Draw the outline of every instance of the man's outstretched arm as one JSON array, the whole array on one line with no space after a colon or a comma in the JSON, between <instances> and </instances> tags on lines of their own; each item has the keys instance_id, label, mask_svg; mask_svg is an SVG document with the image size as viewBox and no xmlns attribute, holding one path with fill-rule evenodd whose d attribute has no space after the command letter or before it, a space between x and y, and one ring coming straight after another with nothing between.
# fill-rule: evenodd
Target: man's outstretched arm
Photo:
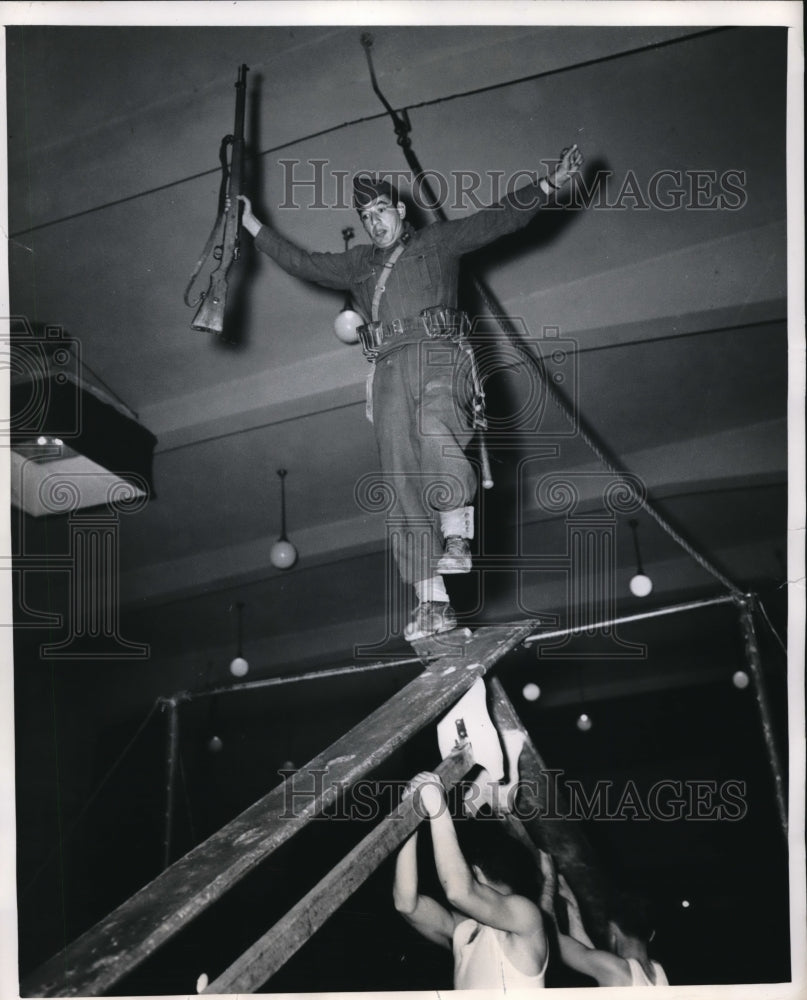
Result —
<instances>
[{"instance_id":1,"label":"man's outstretched arm","mask_svg":"<svg viewBox=\"0 0 807 1000\"><path fill-rule=\"evenodd\" d=\"M610 952L588 947L570 936L559 932L558 940L562 961L568 966L596 980L599 986L631 986L630 968L626 960Z\"/></svg>"},{"instance_id":2,"label":"man's outstretched arm","mask_svg":"<svg viewBox=\"0 0 807 1000\"><path fill-rule=\"evenodd\" d=\"M255 215L249 198L243 195L238 198L243 204L242 225L255 239L256 248L269 256L284 270L294 276L331 288L343 290L349 288L351 276L350 255L344 252L336 253L307 252L283 237L271 227L266 225Z\"/></svg>"},{"instance_id":3,"label":"man's outstretched arm","mask_svg":"<svg viewBox=\"0 0 807 1000\"><path fill-rule=\"evenodd\" d=\"M441 224L441 238L455 253L465 254L488 244L503 236L516 232L531 222L552 196L564 189L579 171L584 161L579 147L575 144L563 150L557 164L536 182L523 185L491 206L481 209L470 215Z\"/></svg>"},{"instance_id":4,"label":"man's outstretched arm","mask_svg":"<svg viewBox=\"0 0 807 1000\"><path fill-rule=\"evenodd\" d=\"M626 961L614 953L596 948L585 930L578 902L575 896L564 877L560 875L558 879L558 898L564 900L570 933L565 934L558 930L558 940L562 961L568 966L596 980L599 986L631 986L631 976L629 967Z\"/></svg>"}]
</instances>

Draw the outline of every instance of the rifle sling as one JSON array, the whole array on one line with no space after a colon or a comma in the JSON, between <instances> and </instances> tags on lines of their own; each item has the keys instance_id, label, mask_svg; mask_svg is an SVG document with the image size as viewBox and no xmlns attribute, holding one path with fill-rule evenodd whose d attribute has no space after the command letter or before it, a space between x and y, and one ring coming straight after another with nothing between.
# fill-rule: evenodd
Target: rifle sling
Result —
<instances>
[{"instance_id":1,"label":"rifle sling","mask_svg":"<svg viewBox=\"0 0 807 1000\"><path fill-rule=\"evenodd\" d=\"M233 135L226 135L221 141L219 155L222 173L219 194L219 207L218 214L205 245L204 249L194 268L184 293L183 299L186 305L192 308L198 305L205 298L205 292L200 293L199 298L194 302L189 301L190 292L201 270L219 239L219 234L222 229L226 213L226 196L230 173L226 155L226 147L234 142Z\"/></svg>"}]
</instances>

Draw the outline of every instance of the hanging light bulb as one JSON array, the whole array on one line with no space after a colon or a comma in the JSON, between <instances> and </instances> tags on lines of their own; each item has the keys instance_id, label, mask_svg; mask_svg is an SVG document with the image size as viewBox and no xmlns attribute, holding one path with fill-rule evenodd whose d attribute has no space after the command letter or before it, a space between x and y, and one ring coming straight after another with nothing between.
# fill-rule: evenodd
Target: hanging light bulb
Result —
<instances>
[{"instance_id":1,"label":"hanging light bulb","mask_svg":"<svg viewBox=\"0 0 807 1000\"><path fill-rule=\"evenodd\" d=\"M207 750L212 754L217 754L221 752L223 748L223 741L218 734L218 712L219 700L217 696L213 695L210 699L209 704L206 731L209 735L206 741ZM212 664L208 663L207 673L209 678Z\"/></svg>"},{"instance_id":2,"label":"hanging light bulb","mask_svg":"<svg viewBox=\"0 0 807 1000\"><path fill-rule=\"evenodd\" d=\"M631 593L638 597L647 597L652 591L653 587L653 583L649 576L645 574L642 564L637 533L638 521L632 518L629 522L632 531L637 565L637 573L630 579L629 586Z\"/></svg>"},{"instance_id":3,"label":"hanging light bulb","mask_svg":"<svg viewBox=\"0 0 807 1000\"><path fill-rule=\"evenodd\" d=\"M653 586L652 580L644 574L638 573L631 578L629 585L631 592L638 597L646 597L652 592Z\"/></svg>"},{"instance_id":4,"label":"hanging light bulb","mask_svg":"<svg viewBox=\"0 0 807 1000\"><path fill-rule=\"evenodd\" d=\"M295 564L298 554L293 544L289 542L286 533L285 477L287 473L286 469L278 469L277 473L280 478L281 486L281 534L270 550L270 562L277 569L289 569Z\"/></svg>"},{"instance_id":5,"label":"hanging light bulb","mask_svg":"<svg viewBox=\"0 0 807 1000\"><path fill-rule=\"evenodd\" d=\"M346 344L355 344L359 341L358 327L364 324L365 320L355 309L349 290L345 298L343 307L335 319L334 324L334 331L338 339ZM350 240L354 238L354 229L346 226L342 231L342 235L345 245L345 251L347 251Z\"/></svg>"},{"instance_id":6,"label":"hanging light bulb","mask_svg":"<svg viewBox=\"0 0 807 1000\"><path fill-rule=\"evenodd\" d=\"M522 694L525 699L530 702L535 701L540 697L541 691L539 686L533 682L529 682L523 686Z\"/></svg>"},{"instance_id":7,"label":"hanging light bulb","mask_svg":"<svg viewBox=\"0 0 807 1000\"><path fill-rule=\"evenodd\" d=\"M242 657L235 657L230 664L230 670L233 675L237 677L241 677L245 676L249 669L248 661Z\"/></svg>"},{"instance_id":8,"label":"hanging light bulb","mask_svg":"<svg viewBox=\"0 0 807 1000\"><path fill-rule=\"evenodd\" d=\"M581 710L576 720L576 727L582 732L588 732L592 727L593 721L584 709L586 703L586 699L583 681L582 663L576 663L578 698L579 705Z\"/></svg>"},{"instance_id":9,"label":"hanging light bulb","mask_svg":"<svg viewBox=\"0 0 807 1000\"><path fill-rule=\"evenodd\" d=\"M243 602L237 602L236 607L238 617L237 620L237 650L235 658L231 661L229 669L234 676L238 677L242 677L246 675L249 669L248 661L243 657L242 650L242 613L245 606Z\"/></svg>"}]
</instances>

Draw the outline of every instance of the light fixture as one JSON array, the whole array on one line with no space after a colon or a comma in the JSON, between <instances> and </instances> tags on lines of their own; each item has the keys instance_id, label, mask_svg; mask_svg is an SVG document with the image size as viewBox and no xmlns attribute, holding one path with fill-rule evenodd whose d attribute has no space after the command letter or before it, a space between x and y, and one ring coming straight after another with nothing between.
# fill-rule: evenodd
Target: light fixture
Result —
<instances>
[{"instance_id":1,"label":"light fixture","mask_svg":"<svg viewBox=\"0 0 807 1000\"><path fill-rule=\"evenodd\" d=\"M224 744L219 732L218 718L219 720L218 704L219 698L214 694L210 699L208 712L207 727L208 738L206 742L207 750L212 754L218 754L222 752Z\"/></svg>"},{"instance_id":2,"label":"light fixture","mask_svg":"<svg viewBox=\"0 0 807 1000\"><path fill-rule=\"evenodd\" d=\"M584 709L586 702L582 672L582 665L578 662L576 666L577 674L578 697L581 710L576 720L576 726L580 732L587 732L593 727L593 720Z\"/></svg>"},{"instance_id":3,"label":"light fixture","mask_svg":"<svg viewBox=\"0 0 807 1000\"><path fill-rule=\"evenodd\" d=\"M0 332L0 366L10 368L10 392L9 407L11 498L14 505L33 517L57 514L124 501L128 503L152 495L152 460L157 438L139 423L137 416L82 362L79 341L57 326L34 327L24 318L12 317Z\"/></svg>"},{"instance_id":4,"label":"light fixture","mask_svg":"<svg viewBox=\"0 0 807 1000\"><path fill-rule=\"evenodd\" d=\"M733 674L732 681L735 687L741 690L747 688L750 682L749 674L742 670L738 670Z\"/></svg>"},{"instance_id":5,"label":"light fixture","mask_svg":"<svg viewBox=\"0 0 807 1000\"><path fill-rule=\"evenodd\" d=\"M280 477L281 489L281 534L270 550L270 562L277 569L289 569L295 564L298 554L293 544L289 542L286 533L285 477L287 473L286 469L278 469L276 474Z\"/></svg>"},{"instance_id":6,"label":"light fixture","mask_svg":"<svg viewBox=\"0 0 807 1000\"><path fill-rule=\"evenodd\" d=\"M229 670L235 677L242 677L246 675L249 669L248 661L243 657L242 648L242 614L244 606L244 602L239 602L235 605L237 613L237 650L235 658L230 663Z\"/></svg>"},{"instance_id":7,"label":"light fixture","mask_svg":"<svg viewBox=\"0 0 807 1000\"><path fill-rule=\"evenodd\" d=\"M540 696L541 692L539 686L533 682L529 682L523 686L522 694L525 700L532 702L537 700Z\"/></svg>"},{"instance_id":8,"label":"light fixture","mask_svg":"<svg viewBox=\"0 0 807 1000\"><path fill-rule=\"evenodd\" d=\"M652 592L653 586L652 580L644 573L638 541L638 521L632 518L629 522L632 531L637 565L637 573L630 579L629 586L631 593L638 597L646 597Z\"/></svg>"},{"instance_id":9,"label":"light fixture","mask_svg":"<svg viewBox=\"0 0 807 1000\"><path fill-rule=\"evenodd\" d=\"M347 291L343 307L335 319L334 324L334 332L339 340L346 344L355 344L359 341L358 327L364 324L365 320L355 309L350 292ZM346 253L350 241L355 236L353 227L345 227L342 232Z\"/></svg>"}]
</instances>

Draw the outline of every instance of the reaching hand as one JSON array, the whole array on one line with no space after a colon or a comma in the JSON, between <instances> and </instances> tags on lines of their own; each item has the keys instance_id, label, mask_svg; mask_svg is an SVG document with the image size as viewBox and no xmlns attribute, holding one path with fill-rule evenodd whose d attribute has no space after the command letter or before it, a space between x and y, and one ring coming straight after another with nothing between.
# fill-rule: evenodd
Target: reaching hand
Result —
<instances>
[{"instance_id":1,"label":"reaching hand","mask_svg":"<svg viewBox=\"0 0 807 1000\"><path fill-rule=\"evenodd\" d=\"M414 793L418 794L420 803L426 815L431 819L441 814L446 805L446 793L440 777L436 773L423 771L419 773L413 780L410 787Z\"/></svg>"},{"instance_id":2,"label":"reaching hand","mask_svg":"<svg viewBox=\"0 0 807 1000\"><path fill-rule=\"evenodd\" d=\"M549 179L552 184L556 187L561 187L567 183L574 173L578 172L583 162L583 157L576 144L561 151L560 161Z\"/></svg>"},{"instance_id":3,"label":"reaching hand","mask_svg":"<svg viewBox=\"0 0 807 1000\"><path fill-rule=\"evenodd\" d=\"M253 235L256 235L262 224L258 218L253 213L250 199L246 196L240 194L237 199L243 204L242 223L245 229Z\"/></svg>"},{"instance_id":4,"label":"reaching hand","mask_svg":"<svg viewBox=\"0 0 807 1000\"><path fill-rule=\"evenodd\" d=\"M576 908L579 908L577 901L566 879L562 874L558 873L557 882L559 895Z\"/></svg>"}]
</instances>

